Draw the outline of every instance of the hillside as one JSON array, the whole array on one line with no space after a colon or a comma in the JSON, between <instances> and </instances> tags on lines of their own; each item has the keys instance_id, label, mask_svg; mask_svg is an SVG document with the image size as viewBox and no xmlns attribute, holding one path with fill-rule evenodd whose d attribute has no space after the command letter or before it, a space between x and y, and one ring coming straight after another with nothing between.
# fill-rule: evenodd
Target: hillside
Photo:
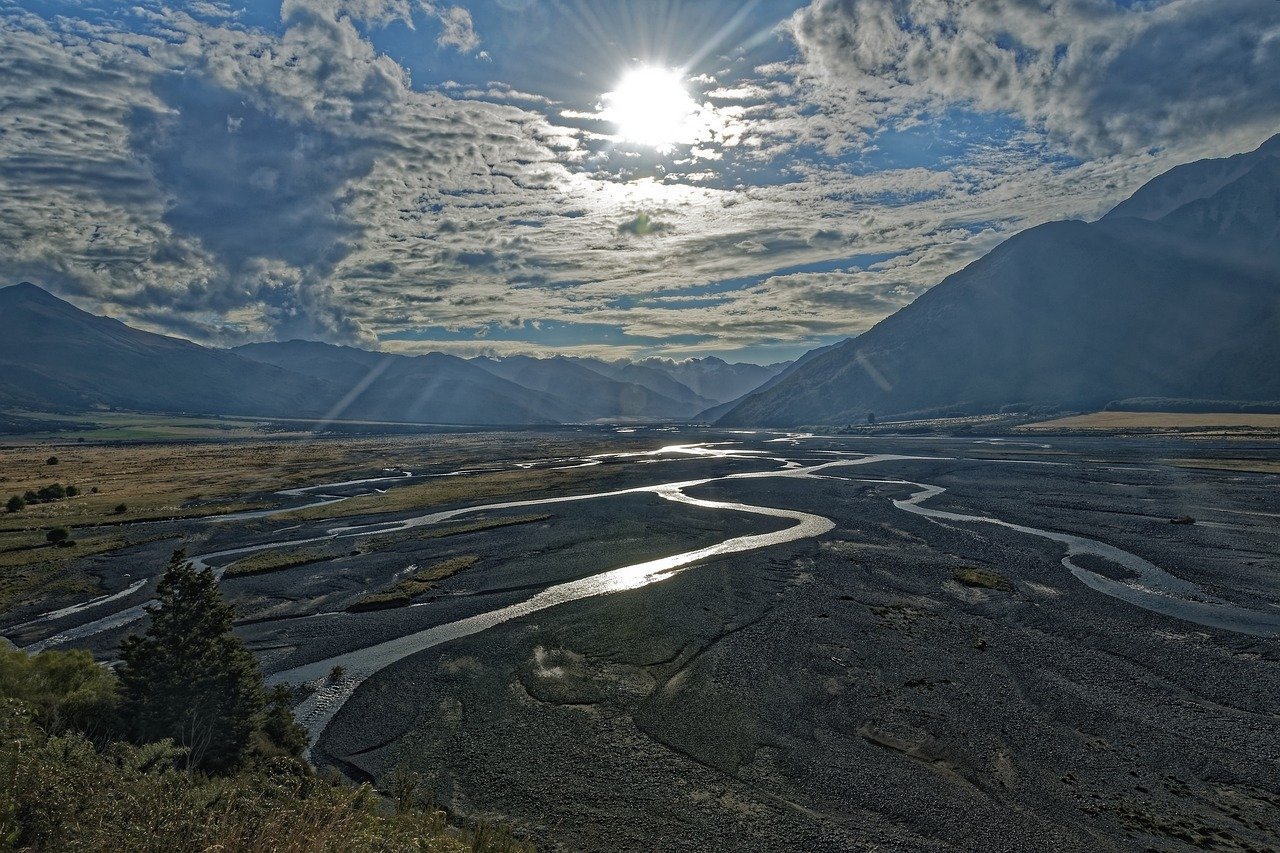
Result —
<instances>
[{"instance_id":1,"label":"hillside","mask_svg":"<svg viewBox=\"0 0 1280 853\"><path fill-rule=\"evenodd\" d=\"M105 406L154 411L229 414L310 416L323 413L320 402L332 393L321 383L226 351L203 347L188 341L137 330L113 319L87 313L28 282L0 289L0 404L36 408L84 409Z\"/></svg>"},{"instance_id":2,"label":"hillside","mask_svg":"<svg viewBox=\"0 0 1280 853\"><path fill-rule=\"evenodd\" d=\"M869 412L885 415L993 412L1005 407L1041 404L1087 409L1129 397L1168 397L1226 401L1275 400L1280 393L1280 227L1280 147L1275 138L1248 156L1181 166L1152 181L1098 222L1054 222L1020 233L858 337L803 364L772 387L748 396L716 421L722 425L840 424L863 421Z\"/></svg>"}]
</instances>

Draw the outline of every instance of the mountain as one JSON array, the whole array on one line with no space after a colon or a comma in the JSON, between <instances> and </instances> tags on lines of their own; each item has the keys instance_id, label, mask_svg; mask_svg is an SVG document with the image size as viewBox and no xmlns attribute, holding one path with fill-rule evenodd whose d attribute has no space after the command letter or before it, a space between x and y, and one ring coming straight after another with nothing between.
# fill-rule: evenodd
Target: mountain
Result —
<instances>
[{"instance_id":1,"label":"mountain","mask_svg":"<svg viewBox=\"0 0 1280 853\"><path fill-rule=\"evenodd\" d=\"M736 399L758 388L788 366L789 361L764 366L747 363L728 363L716 356L695 359L675 360L658 357L652 357L633 362L636 366L658 370L690 389L700 396L714 403L721 403Z\"/></svg>"},{"instance_id":2,"label":"mountain","mask_svg":"<svg viewBox=\"0 0 1280 853\"><path fill-rule=\"evenodd\" d=\"M203 347L188 341L134 329L118 321L87 313L28 282L0 289L0 404L33 408L83 409L106 406L152 411L263 415L317 415L327 389L315 380L243 358L231 352Z\"/></svg>"},{"instance_id":3,"label":"mountain","mask_svg":"<svg viewBox=\"0 0 1280 853\"><path fill-rule=\"evenodd\" d=\"M248 359L318 379L337 391L328 410L334 418L460 424L525 424L554 423L578 419L578 411L547 395L533 391L497 377L463 359L440 353L412 356L375 352L317 342L296 340L287 342L248 344L232 351Z\"/></svg>"},{"instance_id":4,"label":"mountain","mask_svg":"<svg viewBox=\"0 0 1280 853\"><path fill-rule=\"evenodd\" d=\"M701 404L672 398L637 383L614 379L597 372L576 359L562 356L539 358L528 356L507 356L502 358L482 357L470 358L470 363L501 378L508 380L528 389L546 394L559 401L565 409L577 412L578 416L564 420L637 419L676 419L691 416L701 408Z\"/></svg>"},{"instance_id":5,"label":"mountain","mask_svg":"<svg viewBox=\"0 0 1280 853\"><path fill-rule=\"evenodd\" d=\"M624 360L608 361L597 358L569 357L569 359L597 373L618 381L639 385L665 397L688 406L690 412L695 412L716 402L702 396L661 370Z\"/></svg>"},{"instance_id":6,"label":"mountain","mask_svg":"<svg viewBox=\"0 0 1280 853\"><path fill-rule=\"evenodd\" d=\"M1280 400L1280 206L1280 142L1277 136L1249 155L1177 167L1152 181L1098 222L1053 222L1019 233L863 334L807 361L773 386L747 396L716 422L722 425L793 425L862 422L869 411L881 416L993 412L1009 406L1045 404L1084 409L1135 396L1217 401Z\"/></svg>"},{"instance_id":7,"label":"mountain","mask_svg":"<svg viewBox=\"0 0 1280 853\"><path fill-rule=\"evenodd\" d=\"M807 351L794 361L769 366L769 368L782 367L774 375L762 384L735 398L712 407L701 412L696 416L695 421L713 423L737 406L744 398L769 389L783 380L808 362L828 351L840 346L842 342L837 343Z\"/></svg>"}]
</instances>

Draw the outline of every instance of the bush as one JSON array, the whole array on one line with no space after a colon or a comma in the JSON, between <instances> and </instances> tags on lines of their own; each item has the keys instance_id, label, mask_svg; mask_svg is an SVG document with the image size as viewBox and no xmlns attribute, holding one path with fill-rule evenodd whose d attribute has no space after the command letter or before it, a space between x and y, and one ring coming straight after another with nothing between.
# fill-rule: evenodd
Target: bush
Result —
<instances>
[{"instance_id":1,"label":"bush","mask_svg":"<svg viewBox=\"0 0 1280 853\"><path fill-rule=\"evenodd\" d=\"M55 483L42 488L36 493L39 500L43 502L51 502L63 499L67 496L66 488L60 484Z\"/></svg>"},{"instance_id":2,"label":"bush","mask_svg":"<svg viewBox=\"0 0 1280 853\"><path fill-rule=\"evenodd\" d=\"M118 732L116 709L118 702L117 681L111 671L97 664L89 653L83 650L47 651L31 655L16 649L0 648L0 696L21 701L29 708L31 720L47 734L57 735L76 732L100 739Z\"/></svg>"},{"instance_id":3,"label":"bush","mask_svg":"<svg viewBox=\"0 0 1280 853\"><path fill-rule=\"evenodd\" d=\"M25 503L30 504L38 503L40 500L39 496L34 490L27 490L23 496Z\"/></svg>"},{"instance_id":4,"label":"bush","mask_svg":"<svg viewBox=\"0 0 1280 853\"><path fill-rule=\"evenodd\" d=\"M75 497L79 494L79 490L76 486L72 485L65 486L65 494L67 498Z\"/></svg>"},{"instance_id":5,"label":"bush","mask_svg":"<svg viewBox=\"0 0 1280 853\"><path fill-rule=\"evenodd\" d=\"M115 514L123 514L127 512L127 505L123 503L117 505L114 509Z\"/></svg>"},{"instance_id":6,"label":"bush","mask_svg":"<svg viewBox=\"0 0 1280 853\"><path fill-rule=\"evenodd\" d=\"M13 513L18 512L25 508L26 504L26 500L22 497L18 495L14 495L7 501L6 508L8 512Z\"/></svg>"},{"instance_id":7,"label":"bush","mask_svg":"<svg viewBox=\"0 0 1280 853\"><path fill-rule=\"evenodd\" d=\"M51 466L59 464L59 459L55 456L51 456L46 460L46 464Z\"/></svg>"},{"instance_id":8,"label":"bush","mask_svg":"<svg viewBox=\"0 0 1280 853\"><path fill-rule=\"evenodd\" d=\"M70 537L70 531L65 527L58 527L49 530L46 534L46 540L53 545L60 545L68 541Z\"/></svg>"}]
</instances>

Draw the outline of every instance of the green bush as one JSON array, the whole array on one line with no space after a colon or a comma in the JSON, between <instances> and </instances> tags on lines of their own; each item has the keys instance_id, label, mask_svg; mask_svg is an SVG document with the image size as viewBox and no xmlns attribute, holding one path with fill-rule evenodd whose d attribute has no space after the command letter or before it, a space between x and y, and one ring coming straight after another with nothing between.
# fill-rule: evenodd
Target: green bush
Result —
<instances>
[{"instance_id":1,"label":"green bush","mask_svg":"<svg viewBox=\"0 0 1280 853\"><path fill-rule=\"evenodd\" d=\"M47 651L32 656L17 649L0 648L0 696L23 702L30 712L32 721L47 733L54 735L76 732L99 738L118 733L117 709L118 705L117 681L110 670L97 664L89 653L83 650Z\"/></svg>"},{"instance_id":2,"label":"green bush","mask_svg":"<svg viewBox=\"0 0 1280 853\"><path fill-rule=\"evenodd\" d=\"M7 501L6 508L8 512L13 513L18 512L25 508L26 502L22 496L14 495Z\"/></svg>"},{"instance_id":3,"label":"green bush","mask_svg":"<svg viewBox=\"0 0 1280 853\"><path fill-rule=\"evenodd\" d=\"M59 527L48 530L46 534L46 540L53 545L60 545L69 541L70 537L70 532L68 528L64 527Z\"/></svg>"}]
</instances>

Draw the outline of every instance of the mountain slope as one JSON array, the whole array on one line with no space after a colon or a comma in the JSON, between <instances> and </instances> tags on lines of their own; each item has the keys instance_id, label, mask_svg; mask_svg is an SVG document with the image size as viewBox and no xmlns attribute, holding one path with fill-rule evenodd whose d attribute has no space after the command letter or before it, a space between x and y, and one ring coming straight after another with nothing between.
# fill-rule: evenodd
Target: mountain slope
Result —
<instances>
[{"instance_id":1,"label":"mountain slope","mask_svg":"<svg viewBox=\"0 0 1280 853\"><path fill-rule=\"evenodd\" d=\"M661 370L624 360L608 361L597 358L569 357L570 360L606 377L622 382L639 385L667 398L686 405L691 413L713 404L715 401L702 396Z\"/></svg>"},{"instance_id":2,"label":"mountain slope","mask_svg":"<svg viewBox=\"0 0 1280 853\"><path fill-rule=\"evenodd\" d=\"M574 409L581 413L580 417L565 420L591 420L616 418L663 419L682 418L697 412L699 405L672 399L644 386L607 377L568 357L535 358L528 356L508 356L502 358L480 357L469 359L471 363L497 376L534 391L547 394L556 399L567 409Z\"/></svg>"},{"instance_id":3,"label":"mountain slope","mask_svg":"<svg viewBox=\"0 0 1280 853\"><path fill-rule=\"evenodd\" d=\"M782 368L762 384L737 397L702 411L696 416L695 420L701 422L714 423L734 408L747 397L767 390L784 380L799 368L821 355L842 345L843 341L808 351L792 362L785 362L778 365L770 365L766 369Z\"/></svg>"},{"instance_id":4,"label":"mountain slope","mask_svg":"<svg viewBox=\"0 0 1280 853\"><path fill-rule=\"evenodd\" d=\"M785 362L763 366L749 363L728 363L716 356L679 361L657 357L651 357L634 362L638 366L661 371L702 397L714 403L721 403L736 399L758 388L787 367L789 363Z\"/></svg>"},{"instance_id":5,"label":"mountain slope","mask_svg":"<svg viewBox=\"0 0 1280 853\"><path fill-rule=\"evenodd\" d=\"M577 411L555 399L497 377L460 358L440 353L412 356L372 352L357 348L298 340L286 342L249 344L232 350L244 357L319 379L338 391L329 408L331 418L459 424L524 424L553 423L574 419Z\"/></svg>"},{"instance_id":6,"label":"mountain slope","mask_svg":"<svg viewBox=\"0 0 1280 853\"><path fill-rule=\"evenodd\" d=\"M247 360L231 352L202 347L188 341L141 331L109 318L89 314L27 282L0 289L0 403L41 408L109 406L154 411L262 415L319 415L317 401L329 393L322 383L275 367Z\"/></svg>"},{"instance_id":7,"label":"mountain slope","mask_svg":"<svg viewBox=\"0 0 1280 853\"><path fill-rule=\"evenodd\" d=\"M859 423L869 411L882 415L990 412L1007 405L1046 403L1086 408L1129 397L1173 397L1218 400L1280 400L1280 289L1280 146L1273 140L1229 168L1199 164L1170 171L1099 222L1053 222L1018 234L863 334L804 364L773 387L749 396L718 420L721 425L776 425Z\"/></svg>"}]
</instances>

